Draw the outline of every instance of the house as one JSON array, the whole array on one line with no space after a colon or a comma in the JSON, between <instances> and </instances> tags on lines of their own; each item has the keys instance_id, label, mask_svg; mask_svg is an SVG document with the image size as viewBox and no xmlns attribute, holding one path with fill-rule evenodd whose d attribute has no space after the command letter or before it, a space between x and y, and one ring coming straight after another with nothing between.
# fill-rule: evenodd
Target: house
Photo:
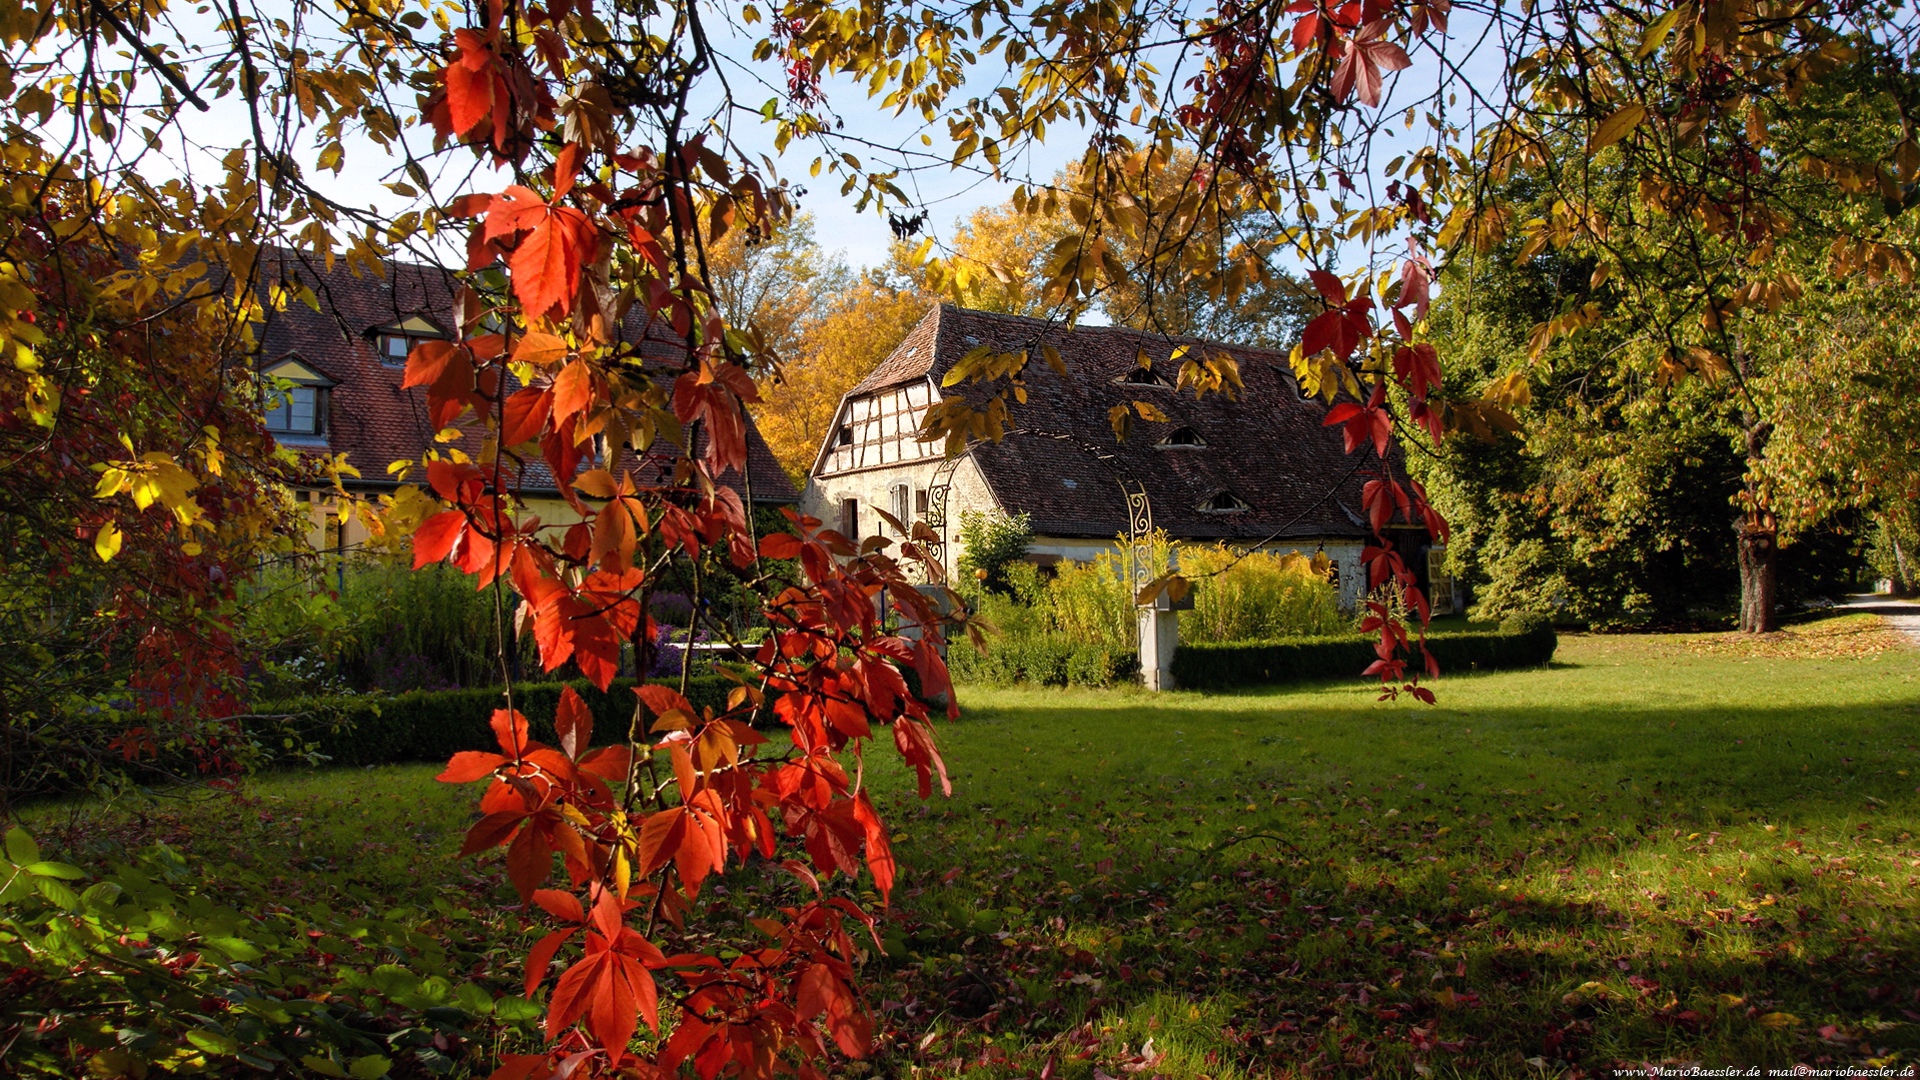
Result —
<instances>
[{"instance_id":1,"label":"house","mask_svg":"<svg viewBox=\"0 0 1920 1080\"><path fill-rule=\"evenodd\" d=\"M348 490L371 495L395 492L403 482L389 472L390 463L420 460L427 448L465 447L471 454L478 442L471 433L442 444L427 413L425 388L401 388L407 355L418 342L450 336L453 276L439 267L389 262L380 274L349 271L343 259L328 269L316 259L283 250L269 254L264 279L310 289L315 305L294 301L270 315L258 330L261 373L281 382L265 405L267 426L283 446L316 453L341 454L361 475L344 483ZM720 480L757 506L793 504L799 495L748 418L748 479L731 470ZM543 460L527 462L519 478L519 498L547 524L570 524L579 518L562 496ZM301 500L315 500L315 545L338 551L359 545L366 537L362 523L327 514L326 492L299 492ZM628 453L617 467L631 469L642 484L659 483L670 474L678 448L665 446L640 458ZM657 356L665 374L675 358L670 342L643 343L643 353Z\"/></svg>"},{"instance_id":2,"label":"house","mask_svg":"<svg viewBox=\"0 0 1920 1080\"><path fill-rule=\"evenodd\" d=\"M1143 502L1153 525L1180 541L1226 543L1275 551L1326 552L1336 567L1343 606L1356 605L1362 590L1361 552L1371 531L1360 514L1362 488L1373 470L1344 451L1341 430L1322 426L1328 407L1302 395L1284 353L1104 327L1063 328L1043 320L942 306L933 309L871 374L845 396L809 473L801 508L853 537L894 532L874 510L883 508L910 528L916 518L938 527L948 573L957 566L959 515L970 510L1030 514L1035 537L1027 558L1043 567L1112 550ZM978 401L984 394L975 384L941 385L952 365L982 346L1000 353L1025 350L1034 358L1022 372L1026 403L1009 403L1012 429L1001 442L975 441L958 460L946 457L943 445L916 439L921 419L933 404L958 394ZM1223 352L1235 358L1245 387L1237 399L1176 389L1179 365L1172 353L1184 346L1190 351ZM1127 440L1116 442L1108 410L1137 401L1151 404L1166 421L1134 420ZM1428 569L1425 529L1395 527L1416 571ZM1056 349L1068 373L1064 378L1039 359L1043 344Z\"/></svg>"}]
</instances>

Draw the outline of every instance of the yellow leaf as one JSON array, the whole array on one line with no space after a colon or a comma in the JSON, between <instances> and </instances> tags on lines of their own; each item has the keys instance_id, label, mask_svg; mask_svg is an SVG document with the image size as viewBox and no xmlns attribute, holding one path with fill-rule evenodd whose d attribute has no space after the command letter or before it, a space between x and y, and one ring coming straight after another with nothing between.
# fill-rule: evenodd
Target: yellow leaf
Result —
<instances>
[{"instance_id":1,"label":"yellow leaf","mask_svg":"<svg viewBox=\"0 0 1920 1080\"><path fill-rule=\"evenodd\" d=\"M1646 118L1647 110L1642 104L1629 104L1616 111L1599 125L1590 144L1590 152L1596 152L1621 141Z\"/></svg>"},{"instance_id":2,"label":"yellow leaf","mask_svg":"<svg viewBox=\"0 0 1920 1080\"><path fill-rule=\"evenodd\" d=\"M124 538L120 530L114 522L108 521L97 531L94 543L95 552L103 562L110 561L118 554L122 547Z\"/></svg>"},{"instance_id":3,"label":"yellow leaf","mask_svg":"<svg viewBox=\"0 0 1920 1080\"><path fill-rule=\"evenodd\" d=\"M1770 1012L1759 1017L1758 1022L1765 1027L1777 1029L1799 1026L1802 1022L1797 1016L1784 1012Z\"/></svg>"},{"instance_id":4,"label":"yellow leaf","mask_svg":"<svg viewBox=\"0 0 1920 1080\"><path fill-rule=\"evenodd\" d=\"M1679 19L1681 12L1680 8L1676 7L1657 19L1649 26L1635 55L1635 60L1643 60L1661 46L1670 34Z\"/></svg>"}]
</instances>

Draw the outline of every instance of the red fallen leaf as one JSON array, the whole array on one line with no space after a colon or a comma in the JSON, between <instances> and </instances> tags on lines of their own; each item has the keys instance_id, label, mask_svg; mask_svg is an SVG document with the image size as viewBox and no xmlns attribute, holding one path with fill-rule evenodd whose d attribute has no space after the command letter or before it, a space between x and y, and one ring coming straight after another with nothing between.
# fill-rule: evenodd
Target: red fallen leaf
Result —
<instances>
[{"instance_id":1,"label":"red fallen leaf","mask_svg":"<svg viewBox=\"0 0 1920 1080\"><path fill-rule=\"evenodd\" d=\"M1346 52L1334 74L1331 89L1336 99L1343 100L1357 93L1362 103L1370 107L1379 105L1382 98L1383 74L1411 67L1411 60L1399 45L1381 39L1390 27L1389 21L1383 19L1364 26L1348 40Z\"/></svg>"}]
</instances>

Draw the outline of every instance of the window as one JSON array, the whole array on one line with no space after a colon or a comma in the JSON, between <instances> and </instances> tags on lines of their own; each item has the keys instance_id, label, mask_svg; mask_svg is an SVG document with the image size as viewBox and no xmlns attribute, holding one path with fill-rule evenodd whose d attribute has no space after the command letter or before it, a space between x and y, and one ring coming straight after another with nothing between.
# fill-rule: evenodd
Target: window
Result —
<instances>
[{"instance_id":1,"label":"window","mask_svg":"<svg viewBox=\"0 0 1920 1080\"><path fill-rule=\"evenodd\" d=\"M916 514L924 517L929 509L929 489L920 489L916 492L915 499L915 506Z\"/></svg>"},{"instance_id":2,"label":"window","mask_svg":"<svg viewBox=\"0 0 1920 1080\"><path fill-rule=\"evenodd\" d=\"M429 319L415 315L396 323L375 327L368 331L377 357L384 365L403 368L412 349L427 340L444 340L448 335Z\"/></svg>"},{"instance_id":3,"label":"window","mask_svg":"<svg viewBox=\"0 0 1920 1080\"><path fill-rule=\"evenodd\" d=\"M890 490L891 513L904 526L910 529L912 515L910 509L912 488L906 484L895 484Z\"/></svg>"},{"instance_id":4,"label":"window","mask_svg":"<svg viewBox=\"0 0 1920 1080\"><path fill-rule=\"evenodd\" d=\"M1136 367L1118 381L1124 384L1138 386L1168 387L1168 383L1150 367Z\"/></svg>"},{"instance_id":5,"label":"window","mask_svg":"<svg viewBox=\"0 0 1920 1080\"><path fill-rule=\"evenodd\" d=\"M1157 448L1197 448L1207 446L1206 442L1192 427L1182 426L1171 432L1157 444Z\"/></svg>"},{"instance_id":6,"label":"window","mask_svg":"<svg viewBox=\"0 0 1920 1080\"><path fill-rule=\"evenodd\" d=\"M1222 489L1207 498L1198 508L1201 512L1214 513L1228 513L1246 511L1250 506L1229 490Z\"/></svg>"},{"instance_id":7,"label":"window","mask_svg":"<svg viewBox=\"0 0 1920 1080\"><path fill-rule=\"evenodd\" d=\"M334 381L295 356L287 356L261 372L264 384L262 410L266 428L277 436L310 439L324 438L328 432L330 394Z\"/></svg>"},{"instance_id":8,"label":"window","mask_svg":"<svg viewBox=\"0 0 1920 1080\"><path fill-rule=\"evenodd\" d=\"M391 366L404 366L413 345L413 340L402 334L381 334L377 339L377 349L381 360Z\"/></svg>"},{"instance_id":9,"label":"window","mask_svg":"<svg viewBox=\"0 0 1920 1080\"><path fill-rule=\"evenodd\" d=\"M308 385L297 385L287 390L269 392L271 407L266 410L266 425L269 431L282 434L316 436L325 435L325 403L327 394L325 388Z\"/></svg>"},{"instance_id":10,"label":"window","mask_svg":"<svg viewBox=\"0 0 1920 1080\"><path fill-rule=\"evenodd\" d=\"M842 424L837 430L836 435L836 441L839 446L849 446L853 445L853 430L851 426Z\"/></svg>"},{"instance_id":11,"label":"window","mask_svg":"<svg viewBox=\"0 0 1920 1080\"><path fill-rule=\"evenodd\" d=\"M849 540L857 544L860 538L858 501L854 499L843 499L840 504L840 532Z\"/></svg>"}]
</instances>

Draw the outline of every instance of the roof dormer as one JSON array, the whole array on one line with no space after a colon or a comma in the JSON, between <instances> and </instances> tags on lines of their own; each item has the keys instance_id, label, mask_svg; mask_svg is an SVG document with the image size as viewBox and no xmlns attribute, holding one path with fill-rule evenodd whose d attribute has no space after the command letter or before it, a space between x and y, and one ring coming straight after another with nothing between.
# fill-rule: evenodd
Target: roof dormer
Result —
<instances>
[{"instance_id":1,"label":"roof dormer","mask_svg":"<svg viewBox=\"0 0 1920 1080\"><path fill-rule=\"evenodd\" d=\"M1193 427L1184 425L1174 429L1155 445L1157 449L1174 449L1203 448L1209 444Z\"/></svg>"}]
</instances>

